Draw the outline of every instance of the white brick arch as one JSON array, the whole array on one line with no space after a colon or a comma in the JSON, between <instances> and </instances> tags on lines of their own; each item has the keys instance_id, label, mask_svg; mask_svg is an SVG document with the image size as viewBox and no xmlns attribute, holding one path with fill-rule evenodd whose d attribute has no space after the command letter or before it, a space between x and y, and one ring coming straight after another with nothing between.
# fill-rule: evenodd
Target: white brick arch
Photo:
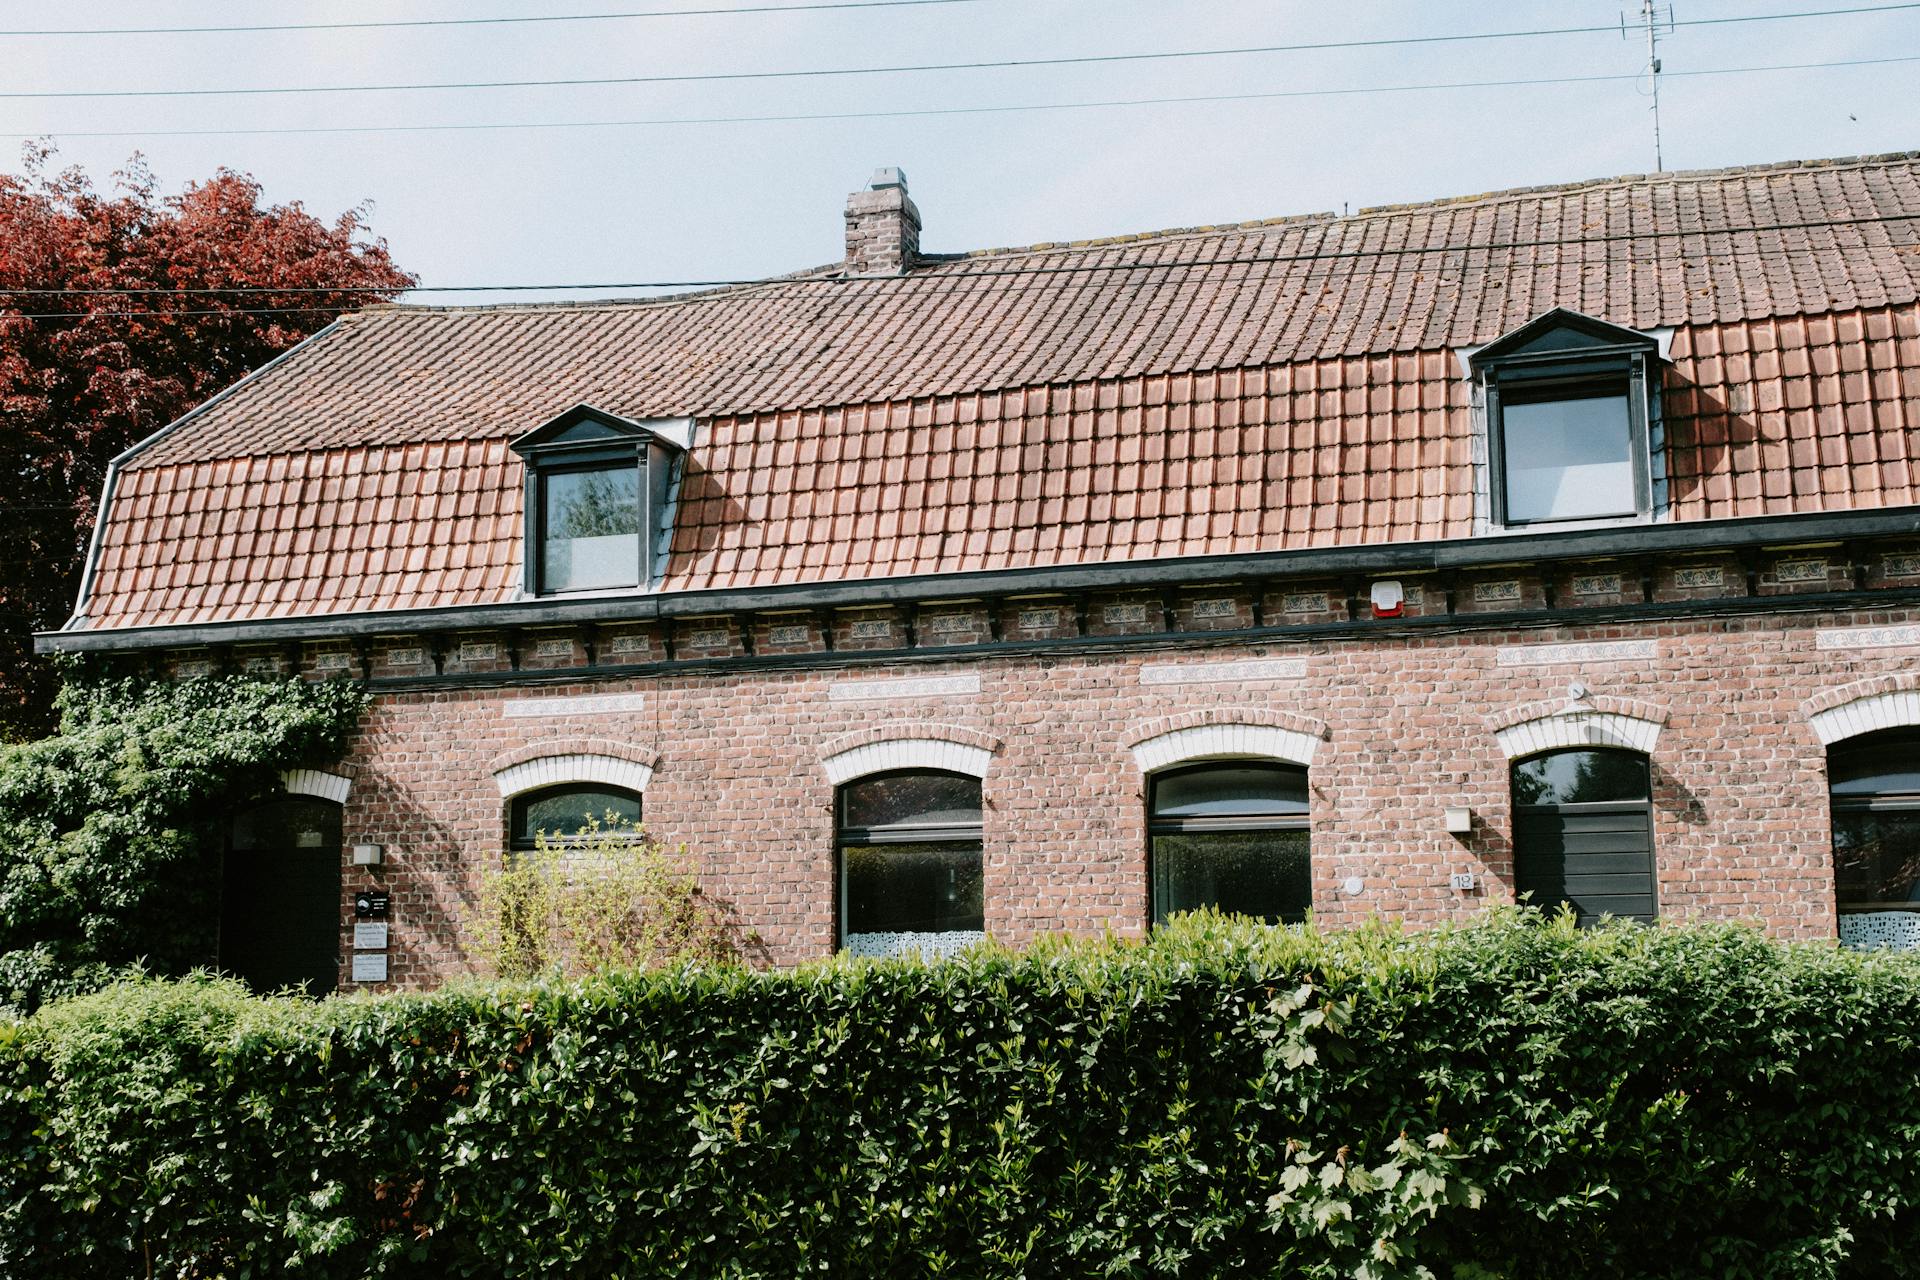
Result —
<instances>
[{"instance_id":1,"label":"white brick arch","mask_svg":"<svg viewBox=\"0 0 1920 1280\"><path fill-rule=\"evenodd\" d=\"M539 757L499 769L492 775L502 798L509 798L531 791L555 785L586 784L613 786L636 792L644 792L653 771L651 766L637 761L599 754L567 753Z\"/></svg>"},{"instance_id":2,"label":"white brick arch","mask_svg":"<svg viewBox=\"0 0 1920 1280\"><path fill-rule=\"evenodd\" d=\"M287 794L320 798L344 805L351 786L351 779L347 776L316 769L308 768L283 771L281 777L283 788Z\"/></svg>"},{"instance_id":3,"label":"white brick arch","mask_svg":"<svg viewBox=\"0 0 1920 1280\"><path fill-rule=\"evenodd\" d=\"M992 759L992 752L981 746L943 739L904 737L859 745L825 757L822 762L830 782L837 786L864 776L897 770L924 769L958 773L984 779Z\"/></svg>"},{"instance_id":4,"label":"white brick arch","mask_svg":"<svg viewBox=\"0 0 1920 1280\"><path fill-rule=\"evenodd\" d=\"M1234 758L1265 758L1310 767L1320 739L1308 733L1289 728L1255 724L1223 723L1192 726L1171 731L1140 741L1131 748L1141 772L1152 773L1183 763Z\"/></svg>"},{"instance_id":5,"label":"white brick arch","mask_svg":"<svg viewBox=\"0 0 1920 1280\"><path fill-rule=\"evenodd\" d=\"M1822 744L1829 746L1840 741L1885 729L1920 726L1920 690L1903 690L1896 689L1866 695L1810 715L1807 720Z\"/></svg>"},{"instance_id":6,"label":"white brick arch","mask_svg":"<svg viewBox=\"0 0 1920 1280\"><path fill-rule=\"evenodd\" d=\"M1517 723L1500 730L1494 736L1509 761L1554 750L1586 747L1626 748L1651 755L1663 728L1660 722L1622 713L1587 710L1572 710L1556 712Z\"/></svg>"}]
</instances>

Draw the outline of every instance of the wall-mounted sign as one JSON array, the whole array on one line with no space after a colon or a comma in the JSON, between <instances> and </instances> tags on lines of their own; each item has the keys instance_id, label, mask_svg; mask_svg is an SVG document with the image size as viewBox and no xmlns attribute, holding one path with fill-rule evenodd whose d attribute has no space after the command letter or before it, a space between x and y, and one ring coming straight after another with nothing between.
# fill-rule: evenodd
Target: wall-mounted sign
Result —
<instances>
[{"instance_id":1,"label":"wall-mounted sign","mask_svg":"<svg viewBox=\"0 0 1920 1280\"><path fill-rule=\"evenodd\" d=\"M353 946L356 951L383 951L388 947L389 925L385 920L373 922L356 922L353 931Z\"/></svg>"},{"instance_id":2,"label":"wall-mounted sign","mask_svg":"<svg viewBox=\"0 0 1920 1280\"><path fill-rule=\"evenodd\" d=\"M354 908L356 917L363 919L386 919L390 914L390 893L383 890L365 890L355 893Z\"/></svg>"},{"instance_id":3,"label":"wall-mounted sign","mask_svg":"<svg viewBox=\"0 0 1920 1280\"><path fill-rule=\"evenodd\" d=\"M384 982L388 980L388 956L384 953L364 953L353 955L351 963L351 980L355 982Z\"/></svg>"}]
</instances>

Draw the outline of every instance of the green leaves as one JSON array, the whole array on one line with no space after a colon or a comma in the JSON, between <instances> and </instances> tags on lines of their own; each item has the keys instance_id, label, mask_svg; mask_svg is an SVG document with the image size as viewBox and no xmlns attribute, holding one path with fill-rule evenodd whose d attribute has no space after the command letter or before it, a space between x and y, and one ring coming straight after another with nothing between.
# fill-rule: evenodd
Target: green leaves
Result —
<instances>
[{"instance_id":1,"label":"green leaves","mask_svg":"<svg viewBox=\"0 0 1920 1280\"><path fill-rule=\"evenodd\" d=\"M1472 927L1411 935L1382 925L1334 936L1198 916L1175 921L1144 943L1046 941L1021 956L987 947L949 963L835 961L775 975L700 964L321 1003L251 999L225 982L132 982L0 1028L0 1274L167 1275L784 1277L800 1275L1111 1276L1267 1275L1380 1280L1494 1280L1599 1274L1657 1277L1907 1277L1920 1179L1920 961L1773 944L1745 927L1670 927L1582 933L1529 912L1499 911Z\"/></svg>"},{"instance_id":2,"label":"green leaves","mask_svg":"<svg viewBox=\"0 0 1920 1280\"><path fill-rule=\"evenodd\" d=\"M206 815L227 815L276 789L281 769L336 756L367 701L363 691L346 681L310 682L289 678L213 677L174 682L95 674L76 664L60 697L62 732L52 738L0 749L0 1006L31 1008L44 999L94 988L135 964L174 974L212 959L211 924L219 914L205 898L217 890L218 835L206 826Z\"/></svg>"}]
</instances>

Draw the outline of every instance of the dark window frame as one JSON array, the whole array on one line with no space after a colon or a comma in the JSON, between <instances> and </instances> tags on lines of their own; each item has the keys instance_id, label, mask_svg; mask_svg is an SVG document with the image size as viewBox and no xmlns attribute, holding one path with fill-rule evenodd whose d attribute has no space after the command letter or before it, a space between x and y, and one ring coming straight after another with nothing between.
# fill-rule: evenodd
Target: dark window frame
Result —
<instances>
[{"instance_id":1,"label":"dark window frame","mask_svg":"<svg viewBox=\"0 0 1920 1280\"><path fill-rule=\"evenodd\" d=\"M836 949L845 948L848 931L848 893L846 852L849 847L895 844L900 845L971 842L979 846L983 874L985 869L984 840L985 781L975 775L949 769L908 767L861 775L836 786L833 804L834 924ZM850 790L863 784L904 776L936 776L968 779L979 787L981 795L981 821L970 823L898 823L859 827L846 825L844 819Z\"/></svg>"},{"instance_id":2,"label":"dark window frame","mask_svg":"<svg viewBox=\"0 0 1920 1280\"><path fill-rule=\"evenodd\" d=\"M582 404L510 443L510 450L522 459L524 474L523 529L523 589L526 595L562 598L651 589L662 548L657 547L670 514L671 481L682 446L663 433L669 420L632 421ZM549 480L563 475L632 470L637 516L636 552L632 583L554 588L547 575L548 541L546 534ZM690 433L690 420L679 425Z\"/></svg>"},{"instance_id":3,"label":"dark window frame","mask_svg":"<svg viewBox=\"0 0 1920 1280\"><path fill-rule=\"evenodd\" d=\"M1894 728L1861 735L1832 744L1827 751L1827 774L1829 809L1829 850L1833 865L1836 914L1860 914L1894 910L1916 911L1920 905L1910 900L1897 902L1873 900L1843 902L1840 898L1838 851L1832 846L1838 816L1850 813L1920 813L1920 790L1891 790L1849 795L1836 794L1833 789L1834 756L1858 752L1884 753L1891 749L1907 748L1920 753L1920 728Z\"/></svg>"},{"instance_id":4,"label":"dark window frame","mask_svg":"<svg viewBox=\"0 0 1920 1280\"><path fill-rule=\"evenodd\" d=\"M1214 770L1259 768L1300 774L1310 787L1310 769L1306 766L1259 757L1225 757L1184 763L1149 774L1146 801L1146 861L1149 928L1158 926L1164 916L1159 900L1158 879L1154 842L1158 836L1224 833L1307 833L1309 837L1309 864L1311 869L1311 812L1281 812L1266 814L1158 817L1160 788L1166 780ZM1311 874L1309 870L1309 910L1311 910Z\"/></svg>"},{"instance_id":5,"label":"dark window frame","mask_svg":"<svg viewBox=\"0 0 1920 1280\"><path fill-rule=\"evenodd\" d=\"M568 446L546 446L526 451L525 495L527 534L524 580L529 595L568 595L645 587L650 579L650 537L648 502L648 451L644 443L628 443L619 448ZM549 539L546 531L549 481L560 475L630 472L634 486L638 524L632 582L580 588L551 589L548 585L547 563Z\"/></svg>"},{"instance_id":6,"label":"dark window frame","mask_svg":"<svg viewBox=\"0 0 1920 1280\"><path fill-rule=\"evenodd\" d=\"M1634 747L1599 744L1578 744L1539 751L1508 761L1508 797L1512 830L1512 871L1514 892L1518 897L1522 877L1519 832L1521 815L1562 815L1578 817L1644 815L1647 827L1649 902L1649 921L1659 921L1662 903L1659 854L1655 841L1652 754ZM1606 754L1637 759L1645 778L1645 798L1634 799L1545 803L1521 803L1515 799L1514 777L1522 766L1542 759L1575 754ZM1536 901L1532 904L1550 912L1561 904ZM1582 919L1578 927L1591 927L1590 923Z\"/></svg>"},{"instance_id":7,"label":"dark window frame","mask_svg":"<svg viewBox=\"0 0 1920 1280\"><path fill-rule=\"evenodd\" d=\"M607 783L561 782L522 792L510 798L507 808L507 847L515 853L530 852L537 848L537 832L522 833L525 812L537 801L571 793L591 792L598 794L615 793L632 798L639 811L641 822L645 819L644 794L629 788ZM549 845L579 844L578 834L561 834L548 836ZM643 838L639 831L618 832L619 838L637 840Z\"/></svg>"},{"instance_id":8,"label":"dark window frame","mask_svg":"<svg viewBox=\"0 0 1920 1280\"><path fill-rule=\"evenodd\" d=\"M1583 354L1578 363L1561 358L1535 366L1527 357L1491 362L1482 371L1487 420L1491 522L1504 528L1529 528L1590 522L1635 520L1647 517L1652 511L1650 431L1645 360L1638 352L1602 359ZM1623 396L1627 410L1627 436L1634 491L1632 510L1517 519L1509 514L1508 452L1504 408L1509 398L1518 403L1544 403L1604 396Z\"/></svg>"},{"instance_id":9,"label":"dark window frame","mask_svg":"<svg viewBox=\"0 0 1920 1280\"><path fill-rule=\"evenodd\" d=\"M1657 415L1659 349L1655 337L1558 307L1475 352L1469 362L1481 390L1486 434L1490 525L1503 529L1532 529L1645 521L1653 515L1652 470L1652 431ZM1597 395L1623 395L1628 409L1627 435L1634 494L1632 510L1517 519L1509 512L1508 455L1504 405L1588 398Z\"/></svg>"}]
</instances>

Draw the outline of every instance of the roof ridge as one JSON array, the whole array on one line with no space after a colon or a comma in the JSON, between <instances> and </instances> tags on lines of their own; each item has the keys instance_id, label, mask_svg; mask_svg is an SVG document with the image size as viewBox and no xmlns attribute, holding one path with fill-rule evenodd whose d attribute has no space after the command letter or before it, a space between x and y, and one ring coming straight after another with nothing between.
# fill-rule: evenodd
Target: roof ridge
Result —
<instances>
[{"instance_id":1,"label":"roof ridge","mask_svg":"<svg viewBox=\"0 0 1920 1280\"><path fill-rule=\"evenodd\" d=\"M1920 150L1806 159L1684 170L1667 170L1508 188L1475 194L1364 207L1348 217L1356 219L1430 208L1447 208L1483 202L1494 203L1547 194L1559 194L1615 186L1670 184L1681 182L1761 176L1802 171L1877 167L1920 160Z\"/></svg>"},{"instance_id":2,"label":"roof ridge","mask_svg":"<svg viewBox=\"0 0 1920 1280\"><path fill-rule=\"evenodd\" d=\"M1920 150L1612 176L1509 188L1480 193L1366 207L1349 214L1314 212L1227 223L1161 229L1068 241L1056 241L921 256L920 265L933 268L1027 255L1055 254L1245 232L1260 232L1313 225L1348 224L1430 210L1450 210L1482 204L1508 203L1540 196L1641 185L1660 185L1766 176L1785 173L1880 167L1920 161ZM913 279L915 272L895 277L845 276L842 263L835 262L754 280L656 296L527 302L449 304L383 303L362 308L343 317L350 320L364 315L399 314L428 316L557 311L587 312L689 304L812 280L837 280L851 285Z\"/></svg>"}]
</instances>

